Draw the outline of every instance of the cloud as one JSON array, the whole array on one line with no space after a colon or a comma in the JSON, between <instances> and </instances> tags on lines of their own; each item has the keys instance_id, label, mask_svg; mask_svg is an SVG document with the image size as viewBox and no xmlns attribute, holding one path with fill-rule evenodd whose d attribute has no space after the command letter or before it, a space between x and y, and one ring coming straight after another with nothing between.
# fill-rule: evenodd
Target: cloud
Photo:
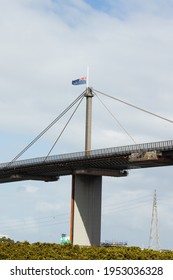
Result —
<instances>
[{"instance_id":1,"label":"cloud","mask_svg":"<svg viewBox=\"0 0 173 280\"><path fill-rule=\"evenodd\" d=\"M56 204L57 203L52 204L54 203L43 201L45 202L41 202L37 204L37 210L41 212L53 211L57 211L61 209L62 205Z\"/></svg>"},{"instance_id":2,"label":"cloud","mask_svg":"<svg viewBox=\"0 0 173 280\"><path fill-rule=\"evenodd\" d=\"M26 185L28 186L24 186L22 189L27 193L31 193L31 194L35 193L39 190L38 187L31 185Z\"/></svg>"},{"instance_id":3,"label":"cloud","mask_svg":"<svg viewBox=\"0 0 173 280\"><path fill-rule=\"evenodd\" d=\"M110 0L108 1L109 5L107 11L108 13L109 11L110 15L115 16L121 19L122 20L127 20L132 17L137 16L149 15L159 17L161 16L167 18L171 18L172 16L173 5L172 4L169 0L164 1L162 0L148 0L144 1L132 0L120 0L116 1Z\"/></svg>"},{"instance_id":4,"label":"cloud","mask_svg":"<svg viewBox=\"0 0 173 280\"><path fill-rule=\"evenodd\" d=\"M68 24L66 18L60 18L59 14L53 14L45 13L45 8L43 9L40 1L36 1L39 5L36 10L32 0L29 8L23 5L19 6L19 11L18 19L14 21L14 14L9 20L4 19L4 23L3 36L4 52L1 60L4 78L1 80L4 87L4 91L2 108L4 108L4 116L8 106L10 113L7 119L9 127L11 120L24 128L24 120L29 125L26 127L33 127L32 116L38 118L41 113L40 123L45 116L45 111L48 113L57 94L57 88L61 92L64 85L69 83L69 86L64 87L66 92L70 90L70 81L74 76L84 72L87 62L91 63L91 82L102 88L104 83L108 85L108 89L110 89L110 80L114 81L112 84L118 94L122 94L126 97L141 98L142 103L145 96L149 97L151 89L158 92L165 84L168 92L172 85L171 74L171 61L169 64L170 70L165 72L165 68L172 57L171 52L171 41L165 32L169 24L161 18L157 20L152 18L147 23L143 20L138 19L134 22L122 23L105 15L92 12L84 17L89 19L87 24L83 22L72 28ZM68 6L64 4L66 8L66 14L73 14ZM76 12L80 13L81 10L77 5L73 7ZM49 3L51 1L44 1L43 6ZM158 75L161 79L158 85ZM59 4L53 3L53 7ZM109 76L105 73L109 70ZM105 78L101 81L100 76ZM12 100L10 105L8 99ZM152 34L156 34L154 39ZM9 46L13 46L11 51ZM126 80L126 86L123 84ZM44 112L41 110L44 106ZM140 89L140 93L136 96ZM167 55L165 58L165 51Z\"/></svg>"}]
</instances>

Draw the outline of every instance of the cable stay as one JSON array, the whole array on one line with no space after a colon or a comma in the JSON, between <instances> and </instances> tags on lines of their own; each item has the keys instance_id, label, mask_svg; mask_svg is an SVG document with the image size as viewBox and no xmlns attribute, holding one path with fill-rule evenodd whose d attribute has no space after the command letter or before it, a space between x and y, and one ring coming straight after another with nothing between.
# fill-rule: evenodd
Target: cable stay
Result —
<instances>
[{"instance_id":1,"label":"cable stay","mask_svg":"<svg viewBox=\"0 0 173 280\"><path fill-rule=\"evenodd\" d=\"M85 95L86 91L87 90L83 91L81 95L76 98L62 113L58 116L44 129L29 143L26 147L9 162L5 168L10 166L11 164L17 160L33 145L52 127L72 108L77 102L79 102L74 111L65 125L60 134L54 143L52 147L45 158L44 161L46 161L48 157L54 148L56 144L60 138L70 121L81 103ZM145 109L143 109L139 107L127 102L107 94L102 92L95 89L93 89L93 92L102 104L115 120L122 129L128 136L133 142L134 144L138 145L134 139L123 126L118 120L113 113L112 114L108 108L98 96L98 94L108 97L114 100L122 103L126 105L146 113L166 121L172 123L173 123L173 120L163 117L157 114L151 112Z\"/></svg>"},{"instance_id":2,"label":"cable stay","mask_svg":"<svg viewBox=\"0 0 173 280\"><path fill-rule=\"evenodd\" d=\"M45 163L47 159L50 154L54 148L60 138L68 125L75 113L80 105L84 98L84 95L83 95L80 100L72 114L65 125L58 137L51 148L44 160Z\"/></svg>"},{"instance_id":3,"label":"cable stay","mask_svg":"<svg viewBox=\"0 0 173 280\"><path fill-rule=\"evenodd\" d=\"M130 103L124 101L112 96L102 92L94 89L93 91L96 93L98 93L110 98L117 101L129 106L141 111L156 117L171 123L173 123L173 120L171 120L167 118L161 116L157 114L151 112L147 110L141 108Z\"/></svg>"},{"instance_id":4,"label":"cable stay","mask_svg":"<svg viewBox=\"0 0 173 280\"><path fill-rule=\"evenodd\" d=\"M135 140L134 139L123 126L115 116L108 108L99 97L95 91L94 92L95 96L97 97L102 104L111 115L121 128L125 133L132 141L134 144L137 144Z\"/></svg>"},{"instance_id":5,"label":"cable stay","mask_svg":"<svg viewBox=\"0 0 173 280\"><path fill-rule=\"evenodd\" d=\"M74 105L75 105L83 96L84 98L85 90L81 95L76 98L64 111L58 116L43 130L30 142L27 146L8 163L6 167L8 167L14 162L22 156L26 151L42 137L45 133L61 119Z\"/></svg>"}]
</instances>

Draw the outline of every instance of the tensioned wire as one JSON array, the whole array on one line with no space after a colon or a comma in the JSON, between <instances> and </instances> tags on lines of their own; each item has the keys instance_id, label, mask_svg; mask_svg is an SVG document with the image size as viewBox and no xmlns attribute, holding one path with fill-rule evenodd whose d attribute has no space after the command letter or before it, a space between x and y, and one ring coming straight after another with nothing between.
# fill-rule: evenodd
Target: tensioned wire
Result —
<instances>
[{"instance_id":1,"label":"tensioned wire","mask_svg":"<svg viewBox=\"0 0 173 280\"><path fill-rule=\"evenodd\" d=\"M36 217L33 221L29 219L25 218L23 218L20 220L12 222L11 221L9 226L6 222L0 221L0 226L3 231L9 231L14 230L12 231L23 229L38 228L36 227L52 226L60 224L64 224L68 222L69 222L69 217L68 213L65 213L56 215L41 217ZM141 196L137 198L130 200L123 201L114 205L105 206L103 210L104 214L111 213L117 213L127 211L129 211L134 208L138 208L142 205L148 205L151 201L151 200L150 196L146 195L145 196Z\"/></svg>"},{"instance_id":2,"label":"tensioned wire","mask_svg":"<svg viewBox=\"0 0 173 280\"><path fill-rule=\"evenodd\" d=\"M24 222L21 218L21 221L19 225L19 223L15 225L11 225L3 227L2 228L4 232L21 230L27 230L35 228L45 227L50 226L48 227L56 226L61 224L65 224L69 223L69 219L68 217L65 219L58 220L52 221L46 221L38 222L37 220L32 222L31 220L30 222L25 220Z\"/></svg>"},{"instance_id":3,"label":"tensioned wire","mask_svg":"<svg viewBox=\"0 0 173 280\"><path fill-rule=\"evenodd\" d=\"M83 96L84 98L85 90L81 95L76 98L64 111L58 116L43 130L28 144L25 148L10 161L6 167L8 167L15 161L21 157L28 149L44 135L51 127L57 123L57 121L58 121L73 107Z\"/></svg>"},{"instance_id":4,"label":"tensioned wire","mask_svg":"<svg viewBox=\"0 0 173 280\"><path fill-rule=\"evenodd\" d=\"M151 112L145 109L143 109L139 107L125 101L124 101L112 96L97 90L93 89L93 92L101 94L112 99L122 103L129 106L141 111L156 117L169 122L172 123L173 123L173 120L171 120L167 118L161 116L157 114Z\"/></svg>"},{"instance_id":5,"label":"tensioned wire","mask_svg":"<svg viewBox=\"0 0 173 280\"><path fill-rule=\"evenodd\" d=\"M0 220L0 227L5 231L17 230L35 228L39 227L52 226L60 224L64 224L69 222L69 217L68 213L65 213L61 214L56 214L49 216L40 217L36 217L34 221L31 220L26 218L17 221L11 221L9 226L5 221L4 223L1 218ZM150 195L143 195L132 199L130 199L113 204L105 205L103 209L103 213L104 215L112 213L112 214L117 213L121 213L125 211L130 211L136 208L147 206L147 208L150 204L150 212L152 209L152 196ZM160 207L167 203L167 198L165 198L165 200L161 199L161 201L159 198L159 203Z\"/></svg>"},{"instance_id":6,"label":"tensioned wire","mask_svg":"<svg viewBox=\"0 0 173 280\"><path fill-rule=\"evenodd\" d=\"M68 120L61 132L51 148L44 160L45 161L46 161L48 157L54 148L60 138L68 125L70 122L75 113L80 105L84 98L84 95L83 95L80 100L75 109Z\"/></svg>"},{"instance_id":7,"label":"tensioned wire","mask_svg":"<svg viewBox=\"0 0 173 280\"><path fill-rule=\"evenodd\" d=\"M10 165L20 157L37 141L56 123L58 121L85 95L86 89L82 94L73 101L62 113L51 122L48 126L29 143L21 152L8 163L7 167ZM101 94L114 100L122 103L129 106L154 116L166 121L173 123L173 121L167 118L161 116L157 114L151 112L147 110L141 108L125 101L121 100L117 98L102 92L95 89L93 89L93 91L97 96L97 93ZM120 123L115 117L113 114L114 119L118 122L121 127L132 140L135 143L134 139L132 137L124 128ZM52 150L57 142L59 138L59 136L55 143L51 149L48 154L49 155ZM106 107L107 111L109 109L104 105ZM69 124L67 122L67 124L65 127ZM62 133L64 131L63 129ZM48 157L47 155L46 159Z\"/></svg>"},{"instance_id":8,"label":"tensioned wire","mask_svg":"<svg viewBox=\"0 0 173 280\"><path fill-rule=\"evenodd\" d=\"M97 97L102 104L111 115L121 128L125 133L132 141L134 144L137 144L135 140L134 139L130 134L119 121L115 116L108 108L99 97L96 92L95 90L94 93L96 97Z\"/></svg>"}]
</instances>

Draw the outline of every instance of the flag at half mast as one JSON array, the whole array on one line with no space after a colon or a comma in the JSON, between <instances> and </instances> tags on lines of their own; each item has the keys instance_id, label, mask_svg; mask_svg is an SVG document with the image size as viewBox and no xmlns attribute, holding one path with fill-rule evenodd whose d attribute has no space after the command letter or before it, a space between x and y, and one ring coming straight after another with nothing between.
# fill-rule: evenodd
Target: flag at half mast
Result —
<instances>
[{"instance_id":1,"label":"flag at half mast","mask_svg":"<svg viewBox=\"0 0 173 280\"><path fill-rule=\"evenodd\" d=\"M77 85L86 84L87 80L87 77L83 77L79 79L77 79L72 81L72 85Z\"/></svg>"}]
</instances>

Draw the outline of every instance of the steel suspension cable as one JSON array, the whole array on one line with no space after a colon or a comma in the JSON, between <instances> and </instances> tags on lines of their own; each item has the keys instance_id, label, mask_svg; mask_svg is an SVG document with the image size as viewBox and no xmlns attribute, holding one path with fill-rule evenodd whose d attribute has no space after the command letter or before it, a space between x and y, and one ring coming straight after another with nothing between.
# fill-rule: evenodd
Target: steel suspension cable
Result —
<instances>
[{"instance_id":1,"label":"steel suspension cable","mask_svg":"<svg viewBox=\"0 0 173 280\"><path fill-rule=\"evenodd\" d=\"M45 156L44 162L45 162L52 151L60 138L68 125L75 113L79 107L84 98L84 95L83 95L80 100L72 114L65 125L58 137L54 143L46 157Z\"/></svg>"},{"instance_id":2,"label":"steel suspension cable","mask_svg":"<svg viewBox=\"0 0 173 280\"><path fill-rule=\"evenodd\" d=\"M147 110L141 108L130 103L124 101L112 96L102 92L94 89L94 92L97 93L101 94L117 101L129 106L141 111L142 111L149 114L159 118L163 120L167 121L171 123L173 123L173 120L171 120L167 118L161 116L157 114L151 112Z\"/></svg>"},{"instance_id":3,"label":"steel suspension cable","mask_svg":"<svg viewBox=\"0 0 173 280\"><path fill-rule=\"evenodd\" d=\"M11 160L12 161L8 163L7 168L10 165L20 157L36 142L47 132L50 128L66 114L84 95L85 94L85 90L81 95L76 98L64 111L57 117L43 130L22 150L18 155Z\"/></svg>"},{"instance_id":4,"label":"steel suspension cable","mask_svg":"<svg viewBox=\"0 0 173 280\"><path fill-rule=\"evenodd\" d=\"M118 124L122 129L128 136L133 142L135 144L137 144L133 137L132 137L122 125L115 116L108 108L98 96L96 92L94 92L96 97L97 97L102 104L106 109L112 116Z\"/></svg>"}]
</instances>

